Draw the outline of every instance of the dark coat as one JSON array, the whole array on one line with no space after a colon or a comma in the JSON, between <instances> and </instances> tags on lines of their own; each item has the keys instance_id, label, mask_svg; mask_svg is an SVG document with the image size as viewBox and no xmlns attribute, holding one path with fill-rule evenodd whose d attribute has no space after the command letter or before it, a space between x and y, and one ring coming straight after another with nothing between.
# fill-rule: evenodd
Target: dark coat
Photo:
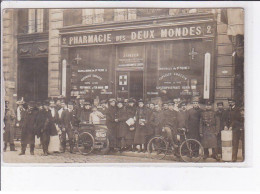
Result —
<instances>
[{"instance_id":1,"label":"dark coat","mask_svg":"<svg viewBox=\"0 0 260 194\"><path fill-rule=\"evenodd\" d=\"M58 132L56 126L59 122L59 117L58 112L55 108L54 110L54 114L53 116L50 109L51 116L50 123L50 125L49 123L51 129L50 130L50 136L54 136L58 134Z\"/></svg>"},{"instance_id":2,"label":"dark coat","mask_svg":"<svg viewBox=\"0 0 260 194\"><path fill-rule=\"evenodd\" d=\"M179 110L181 111L177 112L178 127L179 128L186 128L187 130L188 126L188 119L187 121L188 116L188 112L186 111Z\"/></svg>"},{"instance_id":3,"label":"dark coat","mask_svg":"<svg viewBox=\"0 0 260 194\"><path fill-rule=\"evenodd\" d=\"M217 134L219 133L218 128L216 125L217 124L216 120L216 116L214 111L210 110L206 110L201 113L200 126L200 132L203 136L202 137L202 142L201 142L204 148L217 148Z\"/></svg>"},{"instance_id":4,"label":"dark coat","mask_svg":"<svg viewBox=\"0 0 260 194\"><path fill-rule=\"evenodd\" d=\"M147 127L148 119L148 112L146 108L145 107L141 108L138 107L136 113L136 129L135 133L134 142L136 144L145 144L146 142ZM140 122L139 124L140 119L144 119L145 126L144 124L144 126L140 125Z\"/></svg>"},{"instance_id":5,"label":"dark coat","mask_svg":"<svg viewBox=\"0 0 260 194\"><path fill-rule=\"evenodd\" d=\"M172 129L176 129L178 126L178 122L177 117L178 119L177 115L178 116L176 111L174 110L164 110L162 114L162 117L161 124L164 128L164 126L168 126Z\"/></svg>"},{"instance_id":6,"label":"dark coat","mask_svg":"<svg viewBox=\"0 0 260 194\"><path fill-rule=\"evenodd\" d=\"M150 120L151 122L152 115L154 111L155 110L147 109L147 118L148 120L146 130L147 130L146 133L147 136L151 136L154 135L154 130L152 126Z\"/></svg>"},{"instance_id":7,"label":"dark coat","mask_svg":"<svg viewBox=\"0 0 260 194\"><path fill-rule=\"evenodd\" d=\"M115 106L109 106L107 110L106 117L106 125L108 129L109 136L110 142L110 146L112 147L116 147L117 145L117 122L116 124L115 120L117 116L117 107Z\"/></svg>"},{"instance_id":8,"label":"dark coat","mask_svg":"<svg viewBox=\"0 0 260 194\"><path fill-rule=\"evenodd\" d=\"M224 129L225 126L227 126L228 112L224 109L222 110L217 110L216 112L217 126L220 128L216 129L220 132Z\"/></svg>"},{"instance_id":9,"label":"dark coat","mask_svg":"<svg viewBox=\"0 0 260 194\"><path fill-rule=\"evenodd\" d=\"M24 144L34 144L35 142L36 126L36 122L37 110L35 109L31 110L27 110L24 116L24 120L21 127L22 131L21 136L21 143Z\"/></svg>"},{"instance_id":10,"label":"dark coat","mask_svg":"<svg viewBox=\"0 0 260 194\"><path fill-rule=\"evenodd\" d=\"M61 118L61 127L66 129L67 130L72 130L73 128L73 123L75 119L74 118L75 114L74 116L73 111L69 111L68 108L66 111L65 109L62 113Z\"/></svg>"},{"instance_id":11,"label":"dark coat","mask_svg":"<svg viewBox=\"0 0 260 194\"><path fill-rule=\"evenodd\" d=\"M126 124L127 118L128 120L127 113L127 112L125 108L123 106L122 108L118 108L117 113L117 120L118 118L117 127L117 138L125 138L126 135L128 130L128 125Z\"/></svg>"},{"instance_id":12,"label":"dark coat","mask_svg":"<svg viewBox=\"0 0 260 194\"><path fill-rule=\"evenodd\" d=\"M36 118L37 122L36 127L38 132L40 136L44 135L49 136L55 132L54 129L54 125L52 117L50 110L47 110L43 109L39 111ZM56 128L55 129L56 131Z\"/></svg>"},{"instance_id":13,"label":"dark coat","mask_svg":"<svg viewBox=\"0 0 260 194\"><path fill-rule=\"evenodd\" d=\"M92 111L90 110L92 109L86 109L86 108L82 110L80 116L79 115L80 122L84 122L89 123L89 118Z\"/></svg>"},{"instance_id":14,"label":"dark coat","mask_svg":"<svg viewBox=\"0 0 260 194\"><path fill-rule=\"evenodd\" d=\"M152 128L155 136L156 135L161 135L162 129L162 125L163 125L162 121L163 117L163 112L161 111L153 111L153 113L152 114L149 123L150 121L150 125Z\"/></svg>"},{"instance_id":15,"label":"dark coat","mask_svg":"<svg viewBox=\"0 0 260 194\"><path fill-rule=\"evenodd\" d=\"M235 105L235 107L229 109L227 115L228 115L227 118L227 125L228 129L230 127L232 127L232 130L240 130L240 121L239 121L241 118L241 116L239 108L238 109Z\"/></svg>"},{"instance_id":16,"label":"dark coat","mask_svg":"<svg viewBox=\"0 0 260 194\"><path fill-rule=\"evenodd\" d=\"M135 132L135 130L132 130L131 132L130 127L135 127L135 123L133 126L128 126L127 124L128 129L125 136L126 140L127 142L128 140L127 144L132 145L133 143ZM136 107L132 107L128 106L126 107L127 117L127 121L130 118L134 118L136 113Z\"/></svg>"},{"instance_id":17,"label":"dark coat","mask_svg":"<svg viewBox=\"0 0 260 194\"><path fill-rule=\"evenodd\" d=\"M192 108L187 111L187 116L188 128L188 132L187 134L188 138L195 139L199 140L200 138L200 134L199 130L200 126L200 119L202 110L199 108Z\"/></svg>"}]
</instances>

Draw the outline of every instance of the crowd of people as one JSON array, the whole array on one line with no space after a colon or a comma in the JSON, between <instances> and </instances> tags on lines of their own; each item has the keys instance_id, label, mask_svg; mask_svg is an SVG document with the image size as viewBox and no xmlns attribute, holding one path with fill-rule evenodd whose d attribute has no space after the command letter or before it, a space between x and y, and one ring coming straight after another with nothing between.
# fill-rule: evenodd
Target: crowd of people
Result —
<instances>
[{"instance_id":1,"label":"crowd of people","mask_svg":"<svg viewBox=\"0 0 260 194\"><path fill-rule=\"evenodd\" d=\"M30 154L34 155L35 137L40 138L40 142L43 150L43 155L47 155L51 152L66 152L66 142L69 142L69 151L73 154L74 142L73 131L81 123L99 124L103 123L107 126L110 144L110 151L121 151L146 152L148 142L152 137L163 135L165 132L173 146L177 145L177 128L183 128L187 129L187 137L200 141L204 149L204 159L212 157L219 161L222 153L221 136L221 130L232 130L233 134L233 157L233 161L237 160L238 147L240 138L244 144L244 111L243 107L237 107L235 101L231 99L228 100L229 105L229 109L224 109L223 102L218 102L216 111L214 111L212 103L209 101L201 105L198 99L193 99L190 104L176 99L162 103L146 102L142 100L128 99L110 99L107 101L102 101L98 104L92 104L82 99L80 99L66 103L64 98L53 99L40 103L30 102L26 103L22 100L17 102L17 110L14 111L8 108L8 102L6 102L5 117L4 142L4 151L6 151L8 142L10 145L10 151L15 151L14 140L15 130L21 129L21 151L18 155L24 155L28 144L30 145ZM212 148L212 156L209 156L209 148Z\"/></svg>"}]
</instances>

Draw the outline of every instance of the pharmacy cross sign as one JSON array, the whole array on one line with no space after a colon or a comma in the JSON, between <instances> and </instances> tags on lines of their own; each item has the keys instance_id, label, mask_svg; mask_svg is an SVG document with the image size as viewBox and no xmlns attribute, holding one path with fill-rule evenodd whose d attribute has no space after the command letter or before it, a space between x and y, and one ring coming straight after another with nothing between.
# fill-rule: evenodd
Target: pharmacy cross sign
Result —
<instances>
[{"instance_id":1,"label":"pharmacy cross sign","mask_svg":"<svg viewBox=\"0 0 260 194\"><path fill-rule=\"evenodd\" d=\"M120 86L125 85L127 85L127 75L120 75L119 78L119 84Z\"/></svg>"},{"instance_id":2,"label":"pharmacy cross sign","mask_svg":"<svg viewBox=\"0 0 260 194\"><path fill-rule=\"evenodd\" d=\"M78 62L83 59L79 57L79 54L77 54L77 57L73 60L77 61L77 64L78 66Z\"/></svg>"},{"instance_id":3,"label":"pharmacy cross sign","mask_svg":"<svg viewBox=\"0 0 260 194\"><path fill-rule=\"evenodd\" d=\"M194 51L196 50L194 49L193 47L191 52L189 52L190 57L191 56L192 56L192 60L195 58L193 57L199 53Z\"/></svg>"}]
</instances>

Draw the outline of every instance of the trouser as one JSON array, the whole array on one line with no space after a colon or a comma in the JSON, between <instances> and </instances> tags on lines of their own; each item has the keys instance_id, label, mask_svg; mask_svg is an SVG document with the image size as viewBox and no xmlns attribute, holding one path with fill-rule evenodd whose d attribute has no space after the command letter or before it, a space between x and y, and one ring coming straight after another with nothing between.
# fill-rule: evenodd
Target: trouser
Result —
<instances>
[{"instance_id":1,"label":"trouser","mask_svg":"<svg viewBox=\"0 0 260 194\"><path fill-rule=\"evenodd\" d=\"M176 135L174 133L176 132L172 131L173 130L169 127L164 127L164 129L171 144L174 145L176 143L177 143L178 140L177 139Z\"/></svg>"},{"instance_id":2,"label":"trouser","mask_svg":"<svg viewBox=\"0 0 260 194\"><path fill-rule=\"evenodd\" d=\"M48 148L50 140L50 135L46 133L43 133L41 136L40 140L42 144L43 153L45 154L48 153Z\"/></svg>"},{"instance_id":3,"label":"trouser","mask_svg":"<svg viewBox=\"0 0 260 194\"><path fill-rule=\"evenodd\" d=\"M108 130L108 136L110 144L109 143L110 148L115 148L117 147L117 143L116 130L116 126L110 125L112 126L108 125L110 126L107 126Z\"/></svg>"},{"instance_id":4,"label":"trouser","mask_svg":"<svg viewBox=\"0 0 260 194\"><path fill-rule=\"evenodd\" d=\"M70 151L72 151L74 147L74 141L73 130L71 129L67 129L64 131L62 131L61 138L61 143L63 150L64 153L66 149L66 134L68 137L69 141Z\"/></svg>"},{"instance_id":5,"label":"trouser","mask_svg":"<svg viewBox=\"0 0 260 194\"><path fill-rule=\"evenodd\" d=\"M233 130L233 134L232 145L233 149L232 150L232 160L235 161L237 160L237 156L238 152L239 142L241 135L241 131L237 130Z\"/></svg>"},{"instance_id":6,"label":"trouser","mask_svg":"<svg viewBox=\"0 0 260 194\"><path fill-rule=\"evenodd\" d=\"M222 154L222 146L221 137L221 133L218 133L217 138L217 143L218 145L217 150L217 154L223 155Z\"/></svg>"},{"instance_id":7,"label":"trouser","mask_svg":"<svg viewBox=\"0 0 260 194\"><path fill-rule=\"evenodd\" d=\"M244 144L245 140L244 131L242 131L241 134L242 148L242 154L244 160L245 158L245 142Z\"/></svg>"},{"instance_id":8,"label":"trouser","mask_svg":"<svg viewBox=\"0 0 260 194\"><path fill-rule=\"evenodd\" d=\"M22 143L21 146L21 152L24 153L25 153L27 145L27 144ZM29 144L30 146L30 152L33 153L34 152L35 144Z\"/></svg>"},{"instance_id":9,"label":"trouser","mask_svg":"<svg viewBox=\"0 0 260 194\"><path fill-rule=\"evenodd\" d=\"M209 148L204 148L204 156L209 157ZM212 155L215 156L217 155L217 148L212 148Z\"/></svg>"}]
</instances>

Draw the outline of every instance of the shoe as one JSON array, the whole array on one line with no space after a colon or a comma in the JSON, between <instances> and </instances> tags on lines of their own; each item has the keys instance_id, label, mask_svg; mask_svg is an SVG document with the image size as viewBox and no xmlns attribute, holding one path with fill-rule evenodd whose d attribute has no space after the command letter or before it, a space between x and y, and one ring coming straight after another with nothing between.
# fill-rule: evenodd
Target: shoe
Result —
<instances>
[{"instance_id":1,"label":"shoe","mask_svg":"<svg viewBox=\"0 0 260 194\"><path fill-rule=\"evenodd\" d=\"M48 154L46 153L44 153L43 156L48 156Z\"/></svg>"},{"instance_id":2,"label":"shoe","mask_svg":"<svg viewBox=\"0 0 260 194\"><path fill-rule=\"evenodd\" d=\"M30 152L31 155L34 155L34 152Z\"/></svg>"},{"instance_id":3,"label":"shoe","mask_svg":"<svg viewBox=\"0 0 260 194\"><path fill-rule=\"evenodd\" d=\"M25 152L21 152L21 153L18 154L20 155L25 155Z\"/></svg>"},{"instance_id":4,"label":"shoe","mask_svg":"<svg viewBox=\"0 0 260 194\"><path fill-rule=\"evenodd\" d=\"M203 156L203 160L206 160L208 157L209 156L205 155Z\"/></svg>"}]
</instances>

